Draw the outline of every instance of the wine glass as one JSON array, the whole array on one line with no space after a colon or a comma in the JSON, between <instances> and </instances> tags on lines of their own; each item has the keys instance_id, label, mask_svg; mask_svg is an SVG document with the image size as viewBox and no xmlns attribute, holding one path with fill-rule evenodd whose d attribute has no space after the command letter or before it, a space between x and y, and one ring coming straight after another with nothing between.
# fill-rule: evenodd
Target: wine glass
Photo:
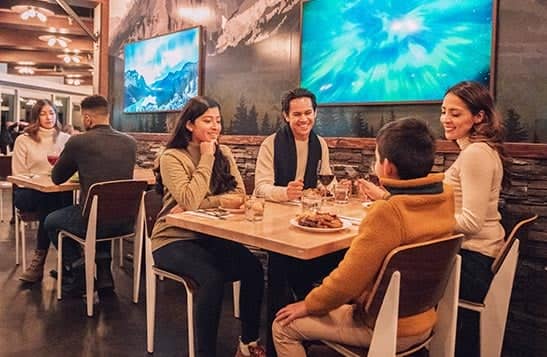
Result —
<instances>
[{"instance_id":1,"label":"wine glass","mask_svg":"<svg viewBox=\"0 0 547 357\"><path fill-rule=\"evenodd\" d=\"M51 148L47 153L47 159L50 165L53 166L55 165L59 157L59 150L56 148Z\"/></svg>"},{"instance_id":2,"label":"wine glass","mask_svg":"<svg viewBox=\"0 0 547 357\"><path fill-rule=\"evenodd\" d=\"M321 160L319 160L317 170L317 176L320 183L324 188L322 195L324 199L325 198L328 187L334 179L334 175L332 169L328 167L323 167Z\"/></svg>"}]
</instances>

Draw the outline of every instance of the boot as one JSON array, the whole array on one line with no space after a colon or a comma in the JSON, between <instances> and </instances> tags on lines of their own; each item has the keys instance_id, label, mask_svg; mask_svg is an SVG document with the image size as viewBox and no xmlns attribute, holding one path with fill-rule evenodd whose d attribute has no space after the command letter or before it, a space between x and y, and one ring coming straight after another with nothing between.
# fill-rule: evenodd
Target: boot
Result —
<instances>
[{"instance_id":1,"label":"boot","mask_svg":"<svg viewBox=\"0 0 547 357\"><path fill-rule=\"evenodd\" d=\"M40 282L43 278L43 271L46 258L47 254L47 250L35 249L33 253L33 256L30 264L27 268L25 272L19 277L20 280L26 282L31 283Z\"/></svg>"}]
</instances>

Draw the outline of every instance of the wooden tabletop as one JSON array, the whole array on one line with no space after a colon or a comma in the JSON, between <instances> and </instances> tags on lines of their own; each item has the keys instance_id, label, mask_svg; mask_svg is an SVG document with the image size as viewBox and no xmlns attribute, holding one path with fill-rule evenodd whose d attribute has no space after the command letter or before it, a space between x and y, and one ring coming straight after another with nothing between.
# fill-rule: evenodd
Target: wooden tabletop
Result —
<instances>
[{"instance_id":1,"label":"wooden tabletop","mask_svg":"<svg viewBox=\"0 0 547 357\"><path fill-rule=\"evenodd\" d=\"M167 216L167 222L186 229L253 246L274 252L306 260L325 255L348 247L357 233L358 226L354 225L342 231L330 233L321 233L305 231L290 224L290 220L302 211L299 206L290 205L270 202L266 202L264 220L260 222L252 222L246 221L243 214L233 214L224 220L196 216L185 213L172 214ZM340 215L362 218L366 213L360 201L352 200L348 205L333 205L328 209L335 211Z\"/></svg>"},{"instance_id":2,"label":"wooden tabletop","mask_svg":"<svg viewBox=\"0 0 547 357\"><path fill-rule=\"evenodd\" d=\"M23 175L15 175L7 177L7 181L14 183L18 186L36 190L47 193L56 192L62 192L76 190L80 188L79 182L68 181L59 185L55 185L52 181L50 175L29 175L25 174ZM146 180L150 184L155 184L155 179L151 169L136 168L134 171L134 178L140 180Z\"/></svg>"}]
</instances>

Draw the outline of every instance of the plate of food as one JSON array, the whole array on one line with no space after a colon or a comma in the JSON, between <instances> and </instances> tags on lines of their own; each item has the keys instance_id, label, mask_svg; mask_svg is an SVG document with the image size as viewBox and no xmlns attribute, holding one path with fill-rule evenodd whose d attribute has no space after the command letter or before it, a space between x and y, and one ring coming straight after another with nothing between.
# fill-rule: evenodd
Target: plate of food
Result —
<instances>
[{"instance_id":1,"label":"plate of food","mask_svg":"<svg viewBox=\"0 0 547 357\"><path fill-rule=\"evenodd\" d=\"M299 215L297 217L290 220L290 224L300 229L312 232L325 233L337 232L345 229L351 227L352 223L349 221L339 218L336 214L317 212L315 213L310 213Z\"/></svg>"}]
</instances>

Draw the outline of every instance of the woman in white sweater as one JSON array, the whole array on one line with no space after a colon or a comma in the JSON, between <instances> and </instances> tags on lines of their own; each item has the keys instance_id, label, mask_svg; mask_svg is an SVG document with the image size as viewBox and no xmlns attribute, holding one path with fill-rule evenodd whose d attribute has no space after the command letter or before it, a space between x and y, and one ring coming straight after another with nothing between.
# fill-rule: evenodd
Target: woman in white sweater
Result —
<instances>
[{"instance_id":1,"label":"woman in white sweater","mask_svg":"<svg viewBox=\"0 0 547 357\"><path fill-rule=\"evenodd\" d=\"M501 216L498 210L498 204L504 170L503 163L504 157L503 144L504 130L495 110L493 100L487 88L476 82L466 81L454 85L446 93L443 101L440 120L448 140L456 141L461 150L460 154L445 174L445 182L453 186L455 197L456 226L454 231L465 234L460 253L462 260L460 295L462 299L478 302L482 302L488 290L493 277L491 266L504 241L504 231L500 222ZM457 356L479 356L479 325L478 314L460 309L458 319Z\"/></svg>"},{"instance_id":2,"label":"woman in white sweater","mask_svg":"<svg viewBox=\"0 0 547 357\"><path fill-rule=\"evenodd\" d=\"M39 100L31 109L31 124L26 129L24 134L16 138L12 160L12 171L14 175L22 174L47 175L51 172L52 167L47 158L48 153L55 152L59 155L70 136L62 132L60 124L57 119L57 112L55 106L48 100ZM30 265L20 277L20 280L32 283L41 281L43 277L43 269L50 242L47 233L43 227L43 221L48 214L72 203L71 193L45 193L30 189L22 188L16 188L14 192L14 205L22 211L37 212L40 218L37 235L37 244Z\"/></svg>"}]
</instances>

